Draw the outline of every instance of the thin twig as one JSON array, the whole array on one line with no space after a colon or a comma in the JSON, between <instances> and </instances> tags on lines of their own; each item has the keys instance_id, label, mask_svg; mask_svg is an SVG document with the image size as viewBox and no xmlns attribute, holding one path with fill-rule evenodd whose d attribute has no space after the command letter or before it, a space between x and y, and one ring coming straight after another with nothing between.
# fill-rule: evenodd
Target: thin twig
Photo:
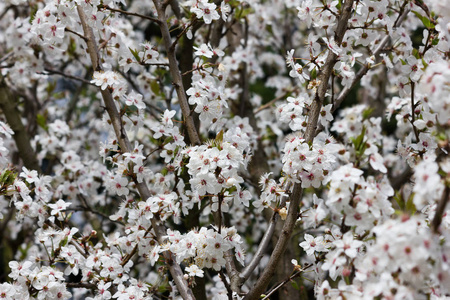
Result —
<instances>
[{"instance_id":1,"label":"thin twig","mask_svg":"<svg viewBox=\"0 0 450 300\"><path fill-rule=\"evenodd\" d=\"M269 108L278 101L283 99L289 94L293 93L299 89L297 88L292 91L289 91L271 100L267 103L254 110L254 114L256 114L264 110Z\"/></svg>"},{"instance_id":2,"label":"thin twig","mask_svg":"<svg viewBox=\"0 0 450 300\"><path fill-rule=\"evenodd\" d=\"M139 63L140 65L145 66L162 66L160 67L164 66L167 67L170 65L167 63L161 63L163 62L159 63L155 62L156 63Z\"/></svg>"},{"instance_id":3,"label":"thin twig","mask_svg":"<svg viewBox=\"0 0 450 300\"><path fill-rule=\"evenodd\" d=\"M13 8L13 5L9 5L9 7L8 5L0 15L0 20L6 15L9 10Z\"/></svg>"},{"instance_id":4,"label":"thin twig","mask_svg":"<svg viewBox=\"0 0 450 300\"><path fill-rule=\"evenodd\" d=\"M84 79L84 78L68 74L65 73L57 70L51 69L46 67L46 68L43 69L49 74L41 73L46 75L51 74L55 74L60 75L67 78L79 81L83 83L94 86L96 85L92 83L88 80Z\"/></svg>"},{"instance_id":5,"label":"thin twig","mask_svg":"<svg viewBox=\"0 0 450 300\"><path fill-rule=\"evenodd\" d=\"M250 276L254 270L258 265L265 253L270 242L276 227L277 219L278 214L273 213L271 219L262 239L261 240L258 246L258 248L253 257L251 261L244 269L241 273L241 276L245 282Z\"/></svg>"},{"instance_id":6,"label":"thin twig","mask_svg":"<svg viewBox=\"0 0 450 300\"><path fill-rule=\"evenodd\" d=\"M278 212L274 211L270 220L269 224L259 245L252 259L248 265L243 270L240 275L243 279L244 283L249 278L254 270L258 265L260 261L264 255L273 235L276 225L278 218ZM284 207L288 198L287 194L281 197L280 206L278 207ZM284 189L285 191L289 191L293 183L288 181Z\"/></svg>"},{"instance_id":7,"label":"thin twig","mask_svg":"<svg viewBox=\"0 0 450 300\"><path fill-rule=\"evenodd\" d=\"M66 27L65 30L66 31L76 35L82 39L86 41L86 37L77 32L74 31Z\"/></svg>"},{"instance_id":8,"label":"thin twig","mask_svg":"<svg viewBox=\"0 0 450 300\"><path fill-rule=\"evenodd\" d=\"M262 300L270 299L269 297L275 292L293 279L299 276L307 269L314 265L312 264L310 264L299 270L298 270L286 279L274 287L268 292L264 295L266 295Z\"/></svg>"},{"instance_id":9,"label":"thin twig","mask_svg":"<svg viewBox=\"0 0 450 300\"><path fill-rule=\"evenodd\" d=\"M97 284L82 282L67 282L66 285L66 287L71 288L80 288L93 289L97 289Z\"/></svg>"},{"instance_id":10,"label":"thin twig","mask_svg":"<svg viewBox=\"0 0 450 300\"><path fill-rule=\"evenodd\" d=\"M145 110L151 114L156 118L157 118L157 115L153 112L155 111L163 115L164 111L155 105L144 99L144 104L145 102L146 106ZM136 81L131 78L128 73L125 73L120 70L117 70L127 81L135 91L141 94L144 94L140 89L136 83Z\"/></svg>"},{"instance_id":11,"label":"thin twig","mask_svg":"<svg viewBox=\"0 0 450 300\"><path fill-rule=\"evenodd\" d=\"M175 40L172 44L170 48L172 52L174 50L179 40L188 30L191 27L197 22L197 19L196 19L192 22L182 30L182 32L178 34Z\"/></svg>"},{"instance_id":12,"label":"thin twig","mask_svg":"<svg viewBox=\"0 0 450 300\"><path fill-rule=\"evenodd\" d=\"M131 258L137 253L138 249L139 243L136 243L135 247L132 250L123 260L121 264L122 267L126 265ZM152 228L152 226L149 226L149 227L144 234L143 238L145 238L151 230Z\"/></svg>"},{"instance_id":13,"label":"thin twig","mask_svg":"<svg viewBox=\"0 0 450 300\"><path fill-rule=\"evenodd\" d=\"M110 221L118 224L125 225L125 224L119 221L110 219L110 216L104 214L100 212L95 210L91 207L89 205L86 199L83 195L79 194L78 197L83 204L83 206L79 206L79 208L85 211L90 212ZM66 209L69 210L71 209ZM75 208L74 211L76 210Z\"/></svg>"},{"instance_id":14,"label":"thin twig","mask_svg":"<svg viewBox=\"0 0 450 300\"><path fill-rule=\"evenodd\" d=\"M114 8L104 5L101 8L114 12L122 13L122 14L139 17L145 19L149 20L158 24L160 24L160 21L156 18L148 16L143 15L138 13L125 11L125 10Z\"/></svg>"},{"instance_id":15,"label":"thin twig","mask_svg":"<svg viewBox=\"0 0 450 300\"><path fill-rule=\"evenodd\" d=\"M228 282L224 273L223 270L220 270L219 274L221 279L224 284L225 287L227 291L228 297L229 300L233 300L233 296L232 295L233 293L229 283Z\"/></svg>"},{"instance_id":16,"label":"thin twig","mask_svg":"<svg viewBox=\"0 0 450 300\"><path fill-rule=\"evenodd\" d=\"M417 105L416 105L414 97L415 95L415 83L411 81L410 83L411 85L411 124L413 128L414 133L416 138L417 143L421 142L420 141L419 136L417 129L417 128L414 123L415 123L415 109Z\"/></svg>"},{"instance_id":17,"label":"thin twig","mask_svg":"<svg viewBox=\"0 0 450 300\"><path fill-rule=\"evenodd\" d=\"M12 51L8 53L7 54L0 58L0 63L2 63L7 60L10 56L12 56L14 52Z\"/></svg>"}]
</instances>

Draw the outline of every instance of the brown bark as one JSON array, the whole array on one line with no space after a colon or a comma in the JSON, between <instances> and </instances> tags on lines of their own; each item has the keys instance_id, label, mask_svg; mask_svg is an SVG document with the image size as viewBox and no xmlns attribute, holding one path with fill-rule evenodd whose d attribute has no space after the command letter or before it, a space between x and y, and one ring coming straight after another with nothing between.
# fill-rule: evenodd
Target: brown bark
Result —
<instances>
[{"instance_id":1,"label":"brown bark","mask_svg":"<svg viewBox=\"0 0 450 300\"><path fill-rule=\"evenodd\" d=\"M29 136L27 132L25 127L22 122L21 115L17 108L18 102L17 97L13 94L5 83L3 78L0 78L0 107L2 110L7 122L11 128L14 132L13 138L14 138L18 151L20 157L25 167L31 170L35 170L40 171L40 167L34 150L31 145Z\"/></svg>"}]
</instances>

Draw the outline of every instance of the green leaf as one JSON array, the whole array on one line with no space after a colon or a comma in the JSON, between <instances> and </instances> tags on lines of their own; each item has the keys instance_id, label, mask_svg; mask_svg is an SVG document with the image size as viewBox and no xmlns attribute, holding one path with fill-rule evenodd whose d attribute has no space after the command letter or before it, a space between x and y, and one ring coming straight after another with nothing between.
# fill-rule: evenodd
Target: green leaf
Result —
<instances>
[{"instance_id":1,"label":"green leaf","mask_svg":"<svg viewBox=\"0 0 450 300\"><path fill-rule=\"evenodd\" d=\"M296 281L292 280L291 283L292 287L297 290L300 290L300 287L298 285Z\"/></svg>"},{"instance_id":2,"label":"green leaf","mask_svg":"<svg viewBox=\"0 0 450 300\"><path fill-rule=\"evenodd\" d=\"M60 242L60 246L63 247L67 245L68 241L68 237L66 237Z\"/></svg>"},{"instance_id":3,"label":"green leaf","mask_svg":"<svg viewBox=\"0 0 450 300\"><path fill-rule=\"evenodd\" d=\"M313 80L317 78L317 69L315 68L310 72L310 76L311 80Z\"/></svg>"},{"instance_id":4,"label":"green leaf","mask_svg":"<svg viewBox=\"0 0 450 300\"><path fill-rule=\"evenodd\" d=\"M253 12L253 9L251 7L243 8L242 9L242 4L240 7L236 9L236 16L238 20L244 18Z\"/></svg>"},{"instance_id":5,"label":"green leaf","mask_svg":"<svg viewBox=\"0 0 450 300\"><path fill-rule=\"evenodd\" d=\"M238 0L232 0L228 2L229 5L233 7L236 6L240 5L240 1Z\"/></svg>"},{"instance_id":6,"label":"green leaf","mask_svg":"<svg viewBox=\"0 0 450 300\"><path fill-rule=\"evenodd\" d=\"M139 54L138 55L139 51L134 49L133 49L129 47L129 49L132 54L138 62L140 61Z\"/></svg>"},{"instance_id":7,"label":"green leaf","mask_svg":"<svg viewBox=\"0 0 450 300\"><path fill-rule=\"evenodd\" d=\"M395 197L393 197L396 202L401 209L404 210L405 210L405 202L404 200L401 192L397 191L394 196Z\"/></svg>"},{"instance_id":8,"label":"green leaf","mask_svg":"<svg viewBox=\"0 0 450 300\"><path fill-rule=\"evenodd\" d=\"M417 211L417 210L414 204L413 199L415 194L413 193L411 193L411 195L409 197L405 207L406 212L408 212L412 215L416 213Z\"/></svg>"},{"instance_id":9,"label":"green leaf","mask_svg":"<svg viewBox=\"0 0 450 300\"><path fill-rule=\"evenodd\" d=\"M35 5L31 5L30 17L29 22L31 25L32 23L35 18L37 12L39 8L37 4Z\"/></svg>"},{"instance_id":10,"label":"green leaf","mask_svg":"<svg viewBox=\"0 0 450 300\"><path fill-rule=\"evenodd\" d=\"M364 148L363 142L366 130L365 126L363 126L361 133L358 137L354 138L351 138L351 140L356 150L360 150L363 146Z\"/></svg>"},{"instance_id":11,"label":"green leaf","mask_svg":"<svg viewBox=\"0 0 450 300\"><path fill-rule=\"evenodd\" d=\"M167 137L166 137L163 142L162 145L166 145L172 142L173 141L173 137L171 136Z\"/></svg>"},{"instance_id":12,"label":"green leaf","mask_svg":"<svg viewBox=\"0 0 450 300\"><path fill-rule=\"evenodd\" d=\"M159 95L160 93L160 87L157 81L158 80L152 80L150 84L150 87L152 91L155 95Z\"/></svg>"},{"instance_id":13,"label":"green leaf","mask_svg":"<svg viewBox=\"0 0 450 300\"><path fill-rule=\"evenodd\" d=\"M46 131L48 131L47 118L41 114L38 114L36 118L37 118L37 124Z\"/></svg>"},{"instance_id":14,"label":"green leaf","mask_svg":"<svg viewBox=\"0 0 450 300\"><path fill-rule=\"evenodd\" d=\"M363 111L363 120L367 120L372 114L374 110L374 108L370 107L368 108Z\"/></svg>"},{"instance_id":15,"label":"green leaf","mask_svg":"<svg viewBox=\"0 0 450 300\"><path fill-rule=\"evenodd\" d=\"M15 180L17 176L17 173L12 172L14 171L8 170L4 173L8 173L6 175L5 181L4 181L6 185L13 185Z\"/></svg>"},{"instance_id":16,"label":"green leaf","mask_svg":"<svg viewBox=\"0 0 450 300\"><path fill-rule=\"evenodd\" d=\"M422 57L422 62L424 66L422 69L423 70L425 70L428 66L428 65L424 59Z\"/></svg>"},{"instance_id":17,"label":"green leaf","mask_svg":"<svg viewBox=\"0 0 450 300\"><path fill-rule=\"evenodd\" d=\"M222 129L216 136L215 140L220 143L224 142L223 141L223 138L224 132Z\"/></svg>"},{"instance_id":18,"label":"green leaf","mask_svg":"<svg viewBox=\"0 0 450 300\"><path fill-rule=\"evenodd\" d=\"M415 48L413 48L412 53L412 54L416 59L420 59L420 55L419 51Z\"/></svg>"},{"instance_id":19,"label":"green leaf","mask_svg":"<svg viewBox=\"0 0 450 300\"><path fill-rule=\"evenodd\" d=\"M436 27L435 26L430 19L429 20L426 16L422 16L419 12L415 11L411 11L422 21L423 25L428 29L432 29Z\"/></svg>"}]
</instances>

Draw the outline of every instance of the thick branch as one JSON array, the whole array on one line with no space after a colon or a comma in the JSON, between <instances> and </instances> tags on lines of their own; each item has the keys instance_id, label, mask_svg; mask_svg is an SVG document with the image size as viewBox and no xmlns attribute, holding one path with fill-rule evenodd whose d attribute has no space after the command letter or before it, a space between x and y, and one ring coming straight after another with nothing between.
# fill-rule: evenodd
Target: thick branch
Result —
<instances>
[{"instance_id":1,"label":"thick branch","mask_svg":"<svg viewBox=\"0 0 450 300\"><path fill-rule=\"evenodd\" d=\"M121 119L111 94L108 90L101 90L102 97L104 101L105 106L108 113L121 149L124 152L131 152L132 150L131 144L125 131L121 123ZM176 263L175 256L169 251L165 251L164 255L171 274L179 292L184 299L194 299L192 292L183 276L183 273L179 264ZM101 70L99 63L97 48L92 28L88 26L85 14L81 6L77 6L77 10L83 27L84 35L86 36L87 40L88 51L95 70ZM167 234L164 226L160 224L158 218L151 219L151 223L159 243L163 243L163 237ZM140 183L135 181L137 188L142 199L150 198L151 194L145 182Z\"/></svg>"},{"instance_id":2,"label":"thick branch","mask_svg":"<svg viewBox=\"0 0 450 300\"><path fill-rule=\"evenodd\" d=\"M13 136L18 149L19 155L23 162L23 163L28 169L40 171L40 167L35 153L32 147L30 142L30 138L22 122L21 116L17 108L17 98L13 95L4 81L3 78L0 78L0 106L7 121L11 128L15 132Z\"/></svg>"},{"instance_id":3,"label":"thick branch","mask_svg":"<svg viewBox=\"0 0 450 300\"><path fill-rule=\"evenodd\" d=\"M288 214L279 239L269 260L268 264L255 285L246 296L245 299L258 299L269 283L284 253L295 225L298 215L299 209L299 205L303 192L302 185L298 183L294 185L293 193L290 196L290 204ZM319 77L320 82L315 99L311 106L311 109L308 115L308 125L304 137L307 142L311 142L314 138L320 111L328 86L328 82L338 56L330 50L324 66ZM340 46L347 28L348 21L351 15L353 4L353 0L346 0L343 6L343 10L339 19L335 33L335 40Z\"/></svg>"},{"instance_id":4,"label":"thick branch","mask_svg":"<svg viewBox=\"0 0 450 300\"><path fill-rule=\"evenodd\" d=\"M294 227L297 220L298 210L299 204L302 197L302 189L300 184L295 184L293 192L290 197L291 199L288 214L279 239L271 255L268 263L266 267L255 285L246 296L244 299L258 299L265 289L271 280L280 261L285 251L286 246L289 241Z\"/></svg>"}]
</instances>

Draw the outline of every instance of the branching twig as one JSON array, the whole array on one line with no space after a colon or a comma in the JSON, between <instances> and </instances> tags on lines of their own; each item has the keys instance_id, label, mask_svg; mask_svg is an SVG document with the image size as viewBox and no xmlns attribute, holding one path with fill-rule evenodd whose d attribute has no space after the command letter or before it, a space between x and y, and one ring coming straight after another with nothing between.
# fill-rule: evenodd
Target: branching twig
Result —
<instances>
[{"instance_id":1,"label":"branching twig","mask_svg":"<svg viewBox=\"0 0 450 300\"><path fill-rule=\"evenodd\" d=\"M90 212L110 221L121 225L125 225L125 224L119 221L110 219L110 216L106 215L105 214L95 210L90 206L89 205L86 199L83 195L79 194L78 197L78 199L84 204L78 208L84 211ZM78 210L75 207L74 211ZM66 209L69 210L71 209Z\"/></svg>"}]
</instances>

